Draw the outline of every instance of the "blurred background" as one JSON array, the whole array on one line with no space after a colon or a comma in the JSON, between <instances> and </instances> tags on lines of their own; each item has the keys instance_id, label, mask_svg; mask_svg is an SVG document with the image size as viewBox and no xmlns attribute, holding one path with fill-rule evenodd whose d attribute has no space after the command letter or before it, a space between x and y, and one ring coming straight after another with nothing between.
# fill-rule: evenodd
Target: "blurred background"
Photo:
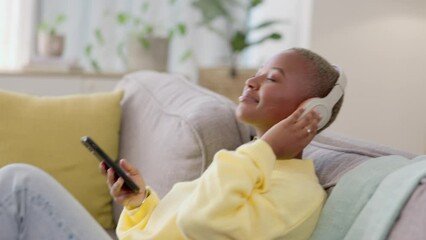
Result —
<instances>
[{"instance_id":1,"label":"blurred background","mask_svg":"<svg viewBox=\"0 0 426 240\"><path fill-rule=\"evenodd\" d=\"M331 62L343 66L348 77L348 83L344 106L340 115L330 130L420 154L426 153L426 79L423 70L426 65L426 0L389 1L385 0L368 1L308 0L215 0L78 0L70 1L40 0L0 0L0 88L40 95L60 95L112 90L119 79L127 73L140 70L153 70L184 74L189 80L223 94L235 101L245 79L252 74L265 59L278 51L291 47L305 47L319 53Z\"/></svg>"}]
</instances>

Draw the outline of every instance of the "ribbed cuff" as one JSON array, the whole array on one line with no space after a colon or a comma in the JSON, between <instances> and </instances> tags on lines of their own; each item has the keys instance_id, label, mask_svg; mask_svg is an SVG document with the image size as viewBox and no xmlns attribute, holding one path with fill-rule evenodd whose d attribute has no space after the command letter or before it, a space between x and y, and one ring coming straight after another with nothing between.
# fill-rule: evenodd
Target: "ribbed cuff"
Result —
<instances>
[{"instance_id":1,"label":"ribbed cuff","mask_svg":"<svg viewBox=\"0 0 426 240\"><path fill-rule=\"evenodd\" d=\"M148 187L147 186L146 190L149 191L149 195L145 198L141 205L138 208L130 209L126 207L124 208L127 213L131 218L135 219L141 218L147 214L152 207L153 205L154 207L159 200L159 198L155 192Z\"/></svg>"},{"instance_id":2,"label":"ribbed cuff","mask_svg":"<svg viewBox=\"0 0 426 240\"><path fill-rule=\"evenodd\" d=\"M249 155L261 172L263 176L270 176L274 168L276 157L272 149L269 144L262 140L259 139L244 145L238 148L237 151Z\"/></svg>"}]
</instances>

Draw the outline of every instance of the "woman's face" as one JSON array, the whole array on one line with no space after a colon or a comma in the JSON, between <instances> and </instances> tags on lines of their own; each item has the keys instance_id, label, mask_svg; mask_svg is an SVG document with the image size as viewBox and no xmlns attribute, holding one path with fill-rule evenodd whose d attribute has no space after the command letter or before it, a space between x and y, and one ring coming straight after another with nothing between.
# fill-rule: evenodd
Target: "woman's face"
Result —
<instances>
[{"instance_id":1,"label":"woman's face","mask_svg":"<svg viewBox=\"0 0 426 240\"><path fill-rule=\"evenodd\" d=\"M253 126L262 134L271 127L294 112L301 103L309 97L309 76L312 67L307 59L292 50L288 50L274 56L265 63L258 71L255 76L247 80L236 111L236 115L239 120Z\"/></svg>"}]
</instances>

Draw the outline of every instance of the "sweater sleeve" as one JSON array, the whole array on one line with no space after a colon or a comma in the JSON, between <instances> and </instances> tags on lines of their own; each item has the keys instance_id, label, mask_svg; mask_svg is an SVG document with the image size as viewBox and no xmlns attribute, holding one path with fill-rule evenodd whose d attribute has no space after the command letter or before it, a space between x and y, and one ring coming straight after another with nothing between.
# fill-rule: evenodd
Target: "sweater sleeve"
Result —
<instances>
[{"instance_id":1,"label":"sweater sleeve","mask_svg":"<svg viewBox=\"0 0 426 240\"><path fill-rule=\"evenodd\" d=\"M251 231L256 231L253 228L257 221L262 221L262 216L271 216L275 212L257 214L258 210L256 206L262 192L270 191L270 179L276 158L272 150L268 144L261 140L257 140L239 147L236 151L227 151L223 150L217 153L214 160L210 166L201 177L195 189L182 205L177 217L177 223L184 235L191 239L202 239L208 236L212 239L232 238L245 239L250 239L249 235Z\"/></svg>"},{"instance_id":2,"label":"sweater sleeve","mask_svg":"<svg viewBox=\"0 0 426 240\"><path fill-rule=\"evenodd\" d=\"M145 228L152 213L158 204L159 200L158 195L154 191L150 189L150 194L139 208L131 210L125 207L124 207L119 219L118 224L116 230L117 235L120 239L128 233L134 230L141 230Z\"/></svg>"}]
</instances>

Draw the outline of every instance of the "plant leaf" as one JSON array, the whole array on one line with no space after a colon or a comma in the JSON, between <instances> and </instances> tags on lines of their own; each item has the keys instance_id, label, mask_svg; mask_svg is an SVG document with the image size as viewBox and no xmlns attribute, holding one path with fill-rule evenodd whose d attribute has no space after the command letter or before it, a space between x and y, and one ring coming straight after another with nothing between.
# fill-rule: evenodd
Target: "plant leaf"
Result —
<instances>
[{"instance_id":1,"label":"plant leaf","mask_svg":"<svg viewBox=\"0 0 426 240\"><path fill-rule=\"evenodd\" d=\"M44 21L40 22L40 23L38 27L39 30L45 32L49 32L49 28L50 28L49 24L45 21Z\"/></svg>"},{"instance_id":2,"label":"plant leaf","mask_svg":"<svg viewBox=\"0 0 426 240\"><path fill-rule=\"evenodd\" d=\"M224 39L228 40L227 34L224 32L219 30L219 29L214 27L210 24L206 24L205 27L209 30L216 34L220 37Z\"/></svg>"},{"instance_id":3,"label":"plant leaf","mask_svg":"<svg viewBox=\"0 0 426 240\"><path fill-rule=\"evenodd\" d=\"M96 28L95 31L95 37L98 43L98 44L103 45L105 42L103 35L100 29L98 28Z\"/></svg>"},{"instance_id":4,"label":"plant leaf","mask_svg":"<svg viewBox=\"0 0 426 240\"><path fill-rule=\"evenodd\" d=\"M124 25L129 22L130 18L131 18L129 14L127 13L122 12L118 14L117 15L117 19L116 17L118 24L123 25Z\"/></svg>"},{"instance_id":5,"label":"plant leaf","mask_svg":"<svg viewBox=\"0 0 426 240\"><path fill-rule=\"evenodd\" d=\"M168 39L170 40L174 38L175 34L175 33L174 29L170 29L168 32Z\"/></svg>"},{"instance_id":6,"label":"plant leaf","mask_svg":"<svg viewBox=\"0 0 426 240\"><path fill-rule=\"evenodd\" d=\"M55 21L56 25L58 25L64 23L66 19L65 15L62 14L57 16Z\"/></svg>"},{"instance_id":7,"label":"plant leaf","mask_svg":"<svg viewBox=\"0 0 426 240\"><path fill-rule=\"evenodd\" d=\"M84 51L85 55L89 57L91 56L93 48L93 45L92 44L88 44L85 48Z\"/></svg>"},{"instance_id":8,"label":"plant leaf","mask_svg":"<svg viewBox=\"0 0 426 240\"><path fill-rule=\"evenodd\" d=\"M146 13L149 9L150 5L149 1L144 1L142 4L141 8L141 12L144 13Z\"/></svg>"},{"instance_id":9,"label":"plant leaf","mask_svg":"<svg viewBox=\"0 0 426 240\"><path fill-rule=\"evenodd\" d=\"M231 20L230 14L225 6L224 0L214 0L216 1L208 0L195 0L192 2L192 6L196 8L200 11L203 18L202 23L203 24L209 24L216 19L222 17L228 20Z\"/></svg>"},{"instance_id":10,"label":"plant leaf","mask_svg":"<svg viewBox=\"0 0 426 240\"><path fill-rule=\"evenodd\" d=\"M101 69L97 61L93 59L92 58L90 62L92 67L97 73L100 73L101 71Z\"/></svg>"},{"instance_id":11,"label":"plant leaf","mask_svg":"<svg viewBox=\"0 0 426 240\"><path fill-rule=\"evenodd\" d=\"M139 35L139 39L138 37L140 43L145 49L149 49L150 47L150 43L148 39L141 35L140 37Z\"/></svg>"},{"instance_id":12,"label":"plant leaf","mask_svg":"<svg viewBox=\"0 0 426 240\"><path fill-rule=\"evenodd\" d=\"M262 0L251 0L250 2L250 6L251 8L255 7L259 5L264 1Z\"/></svg>"},{"instance_id":13,"label":"plant leaf","mask_svg":"<svg viewBox=\"0 0 426 240\"><path fill-rule=\"evenodd\" d=\"M240 31L237 31L231 40L231 45L233 53L234 52L241 52L246 48L249 46L246 39L247 35L244 33Z\"/></svg>"},{"instance_id":14,"label":"plant leaf","mask_svg":"<svg viewBox=\"0 0 426 240\"><path fill-rule=\"evenodd\" d=\"M178 33L182 36L186 35L187 29L185 24L183 23L179 23L177 26Z\"/></svg>"},{"instance_id":15,"label":"plant leaf","mask_svg":"<svg viewBox=\"0 0 426 240\"><path fill-rule=\"evenodd\" d=\"M117 47L116 51L118 56L125 66L127 66L127 61L125 51L125 45L122 41Z\"/></svg>"},{"instance_id":16,"label":"plant leaf","mask_svg":"<svg viewBox=\"0 0 426 240\"><path fill-rule=\"evenodd\" d=\"M267 21L263 22L260 24L250 28L251 30L255 30L264 28L274 25L278 23L280 23L280 21L274 20L269 20L271 21Z\"/></svg>"},{"instance_id":17,"label":"plant leaf","mask_svg":"<svg viewBox=\"0 0 426 240\"><path fill-rule=\"evenodd\" d=\"M264 42L268 40L278 40L282 38L281 34L275 32L273 33L268 35L256 41L249 44L250 46L252 45L256 45Z\"/></svg>"},{"instance_id":18,"label":"plant leaf","mask_svg":"<svg viewBox=\"0 0 426 240\"><path fill-rule=\"evenodd\" d=\"M180 62L184 62L188 60L192 57L193 52L189 49L185 51L182 55L180 59Z\"/></svg>"},{"instance_id":19,"label":"plant leaf","mask_svg":"<svg viewBox=\"0 0 426 240\"><path fill-rule=\"evenodd\" d=\"M270 39L274 40L278 40L282 38L282 35L278 33L273 33L270 35Z\"/></svg>"},{"instance_id":20,"label":"plant leaf","mask_svg":"<svg viewBox=\"0 0 426 240\"><path fill-rule=\"evenodd\" d=\"M153 33L154 29L154 26L151 24L149 24L145 26L144 33L148 35Z\"/></svg>"}]
</instances>

